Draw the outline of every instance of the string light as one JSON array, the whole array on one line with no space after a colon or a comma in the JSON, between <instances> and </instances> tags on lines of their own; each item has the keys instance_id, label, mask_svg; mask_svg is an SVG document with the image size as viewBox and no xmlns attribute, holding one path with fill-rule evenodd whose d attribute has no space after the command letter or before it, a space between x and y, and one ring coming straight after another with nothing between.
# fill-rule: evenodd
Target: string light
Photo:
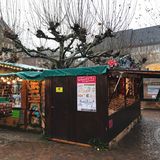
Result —
<instances>
[{"instance_id":1,"label":"string light","mask_svg":"<svg viewBox=\"0 0 160 160\"><path fill-rule=\"evenodd\" d=\"M20 82L24 80L20 79L17 81L21 81Z\"/></svg>"},{"instance_id":2,"label":"string light","mask_svg":"<svg viewBox=\"0 0 160 160\"><path fill-rule=\"evenodd\" d=\"M3 82L7 82L7 80L5 79L3 79Z\"/></svg>"},{"instance_id":3,"label":"string light","mask_svg":"<svg viewBox=\"0 0 160 160\"><path fill-rule=\"evenodd\" d=\"M15 84L16 82L16 80L12 80L12 83Z\"/></svg>"},{"instance_id":4,"label":"string light","mask_svg":"<svg viewBox=\"0 0 160 160\"><path fill-rule=\"evenodd\" d=\"M18 77L17 80L18 81L20 82L23 81L22 79Z\"/></svg>"},{"instance_id":5,"label":"string light","mask_svg":"<svg viewBox=\"0 0 160 160\"><path fill-rule=\"evenodd\" d=\"M16 81L21 82L24 80L18 77L0 77L0 81L4 83L10 84L14 84L18 82Z\"/></svg>"},{"instance_id":6,"label":"string light","mask_svg":"<svg viewBox=\"0 0 160 160\"><path fill-rule=\"evenodd\" d=\"M1 67L10 69L19 71L23 71L23 69L22 68L10 65L8 65L0 64Z\"/></svg>"},{"instance_id":7,"label":"string light","mask_svg":"<svg viewBox=\"0 0 160 160\"><path fill-rule=\"evenodd\" d=\"M7 84L11 84L10 80L9 82L8 80Z\"/></svg>"}]
</instances>

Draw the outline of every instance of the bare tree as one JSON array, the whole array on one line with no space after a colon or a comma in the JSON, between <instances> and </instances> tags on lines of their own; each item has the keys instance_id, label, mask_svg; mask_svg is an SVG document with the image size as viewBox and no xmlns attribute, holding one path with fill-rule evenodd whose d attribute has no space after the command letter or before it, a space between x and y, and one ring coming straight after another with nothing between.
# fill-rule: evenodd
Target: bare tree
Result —
<instances>
[{"instance_id":1,"label":"bare tree","mask_svg":"<svg viewBox=\"0 0 160 160\"><path fill-rule=\"evenodd\" d=\"M10 4L12 3L6 5L6 13L2 8L5 3L1 3L1 14L3 18L8 24L12 31L7 29L4 30L4 35L13 41L16 47L16 52L24 53L31 57L36 58L43 58L52 63L52 68L67 68L72 66L76 67L86 62L88 59L94 61L96 57L110 56L110 54L114 51L110 50L106 51L105 54L100 52L94 52L93 48L97 45L101 43L106 37L114 37L113 32L126 29L129 25L133 17L134 12L136 5L136 1L128 0L111 0L113 1L107 0L53 0L32 0L23 2L28 2L28 9L25 10L19 3L15 3L14 6ZM29 37L26 39L23 34L18 33L24 33ZM15 1L18 2L18 0L9 0L13 2ZM24 22L24 15L27 23ZM30 45L32 40L33 44L34 45ZM12 15L15 18L11 18ZM10 20L13 23L9 23ZM10 3L6 1L6 3ZM16 14L20 13L20 15Z\"/></svg>"}]
</instances>

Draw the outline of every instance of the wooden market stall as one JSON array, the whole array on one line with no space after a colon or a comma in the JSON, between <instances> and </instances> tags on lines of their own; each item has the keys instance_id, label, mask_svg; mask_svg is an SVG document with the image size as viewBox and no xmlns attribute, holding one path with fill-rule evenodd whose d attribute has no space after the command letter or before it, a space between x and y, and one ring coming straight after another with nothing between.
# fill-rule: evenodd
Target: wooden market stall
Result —
<instances>
[{"instance_id":1,"label":"wooden market stall","mask_svg":"<svg viewBox=\"0 0 160 160\"><path fill-rule=\"evenodd\" d=\"M142 81L141 76L136 74L136 73L124 71L109 71L108 66L96 66L98 67L79 68L75 68L59 70L52 70L44 71L46 87L46 102L45 106L46 122L46 135L54 139L60 139L84 143L87 143L93 139L99 139L109 144L127 128L137 122L140 117L140 85Z\"/></svg>"},{"instance_id":2,"label":"wooden market stall","mask_svg":"<svg viewBox=\"0 0 160 160\"><path fill-rule=\"evenodd\" d=\"M45 82L43 81L37 81L31 78L26 78L24 73L32 72L36 71L36 73L41 71L45 69L32 66L30 66L22 64L15 64L3 62L0 62L0 126L15 127L23 128L28 129L34 129L35 126L41 128L42 123L41 120L41 115L40 115L38 110L40 110L42 115L43 111L45 110L41 108L44 108L45 86ZM19 72L21 73L19 76ZM34 77L34 75L31 76Z\"/></svg>"},{"instance_id":3,"label":"wooden market stall","mask_svg":"<svg viewBox=\"0 0 160 160\"><path fill-rule=\"evenodd\" d=\"M148 109L160 109L160 71L142 71L138 74L142 74L141 75L143 79L143 84L141 90L142 94L141 101L141 107L145 109L147 108Z\"/></svg>"}]
</instances>

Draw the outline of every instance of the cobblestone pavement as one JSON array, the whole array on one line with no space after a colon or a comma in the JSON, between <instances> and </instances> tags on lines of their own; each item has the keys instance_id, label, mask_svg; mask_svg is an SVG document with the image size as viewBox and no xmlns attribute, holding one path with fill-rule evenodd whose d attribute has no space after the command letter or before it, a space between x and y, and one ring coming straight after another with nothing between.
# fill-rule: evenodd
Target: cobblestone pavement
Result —
<instances>
[{"instance_id":1,"label":"cobblestone pavement","mask_svg":"<svg viewBox=\"0 0 160 160\"><path fill-rule=\"evenodd\" d=\"M92 148L86 148L73 145L62 144L49 141L43 139L41 135L34 134L23 132L0 129L0 160L160 160L160 144L159 140L156 136L156 132L160 126L160 111L152 111L146 110L142 112L142 120L113 150L109 151L97 151Z\"/></svg>"}]
</instances>

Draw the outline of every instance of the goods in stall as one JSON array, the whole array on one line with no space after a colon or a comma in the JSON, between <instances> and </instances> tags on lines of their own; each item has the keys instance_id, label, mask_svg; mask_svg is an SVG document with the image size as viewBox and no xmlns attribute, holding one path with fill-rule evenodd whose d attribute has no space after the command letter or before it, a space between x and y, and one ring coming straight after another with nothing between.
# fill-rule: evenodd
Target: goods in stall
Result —
<instances>
[{"instance_id":1,"label":"goods in stall","mask_svg":"<svg viewBox=\"0 0 160 160\"><path fill-rule=\"evenodd\" d=\"M35 126L39 127L40 125L40 106L41 102L40 89L40 83L37 81L29 81L28 84L28 109L29 125L36 127Z\"/></svg>"}]
</instances>

